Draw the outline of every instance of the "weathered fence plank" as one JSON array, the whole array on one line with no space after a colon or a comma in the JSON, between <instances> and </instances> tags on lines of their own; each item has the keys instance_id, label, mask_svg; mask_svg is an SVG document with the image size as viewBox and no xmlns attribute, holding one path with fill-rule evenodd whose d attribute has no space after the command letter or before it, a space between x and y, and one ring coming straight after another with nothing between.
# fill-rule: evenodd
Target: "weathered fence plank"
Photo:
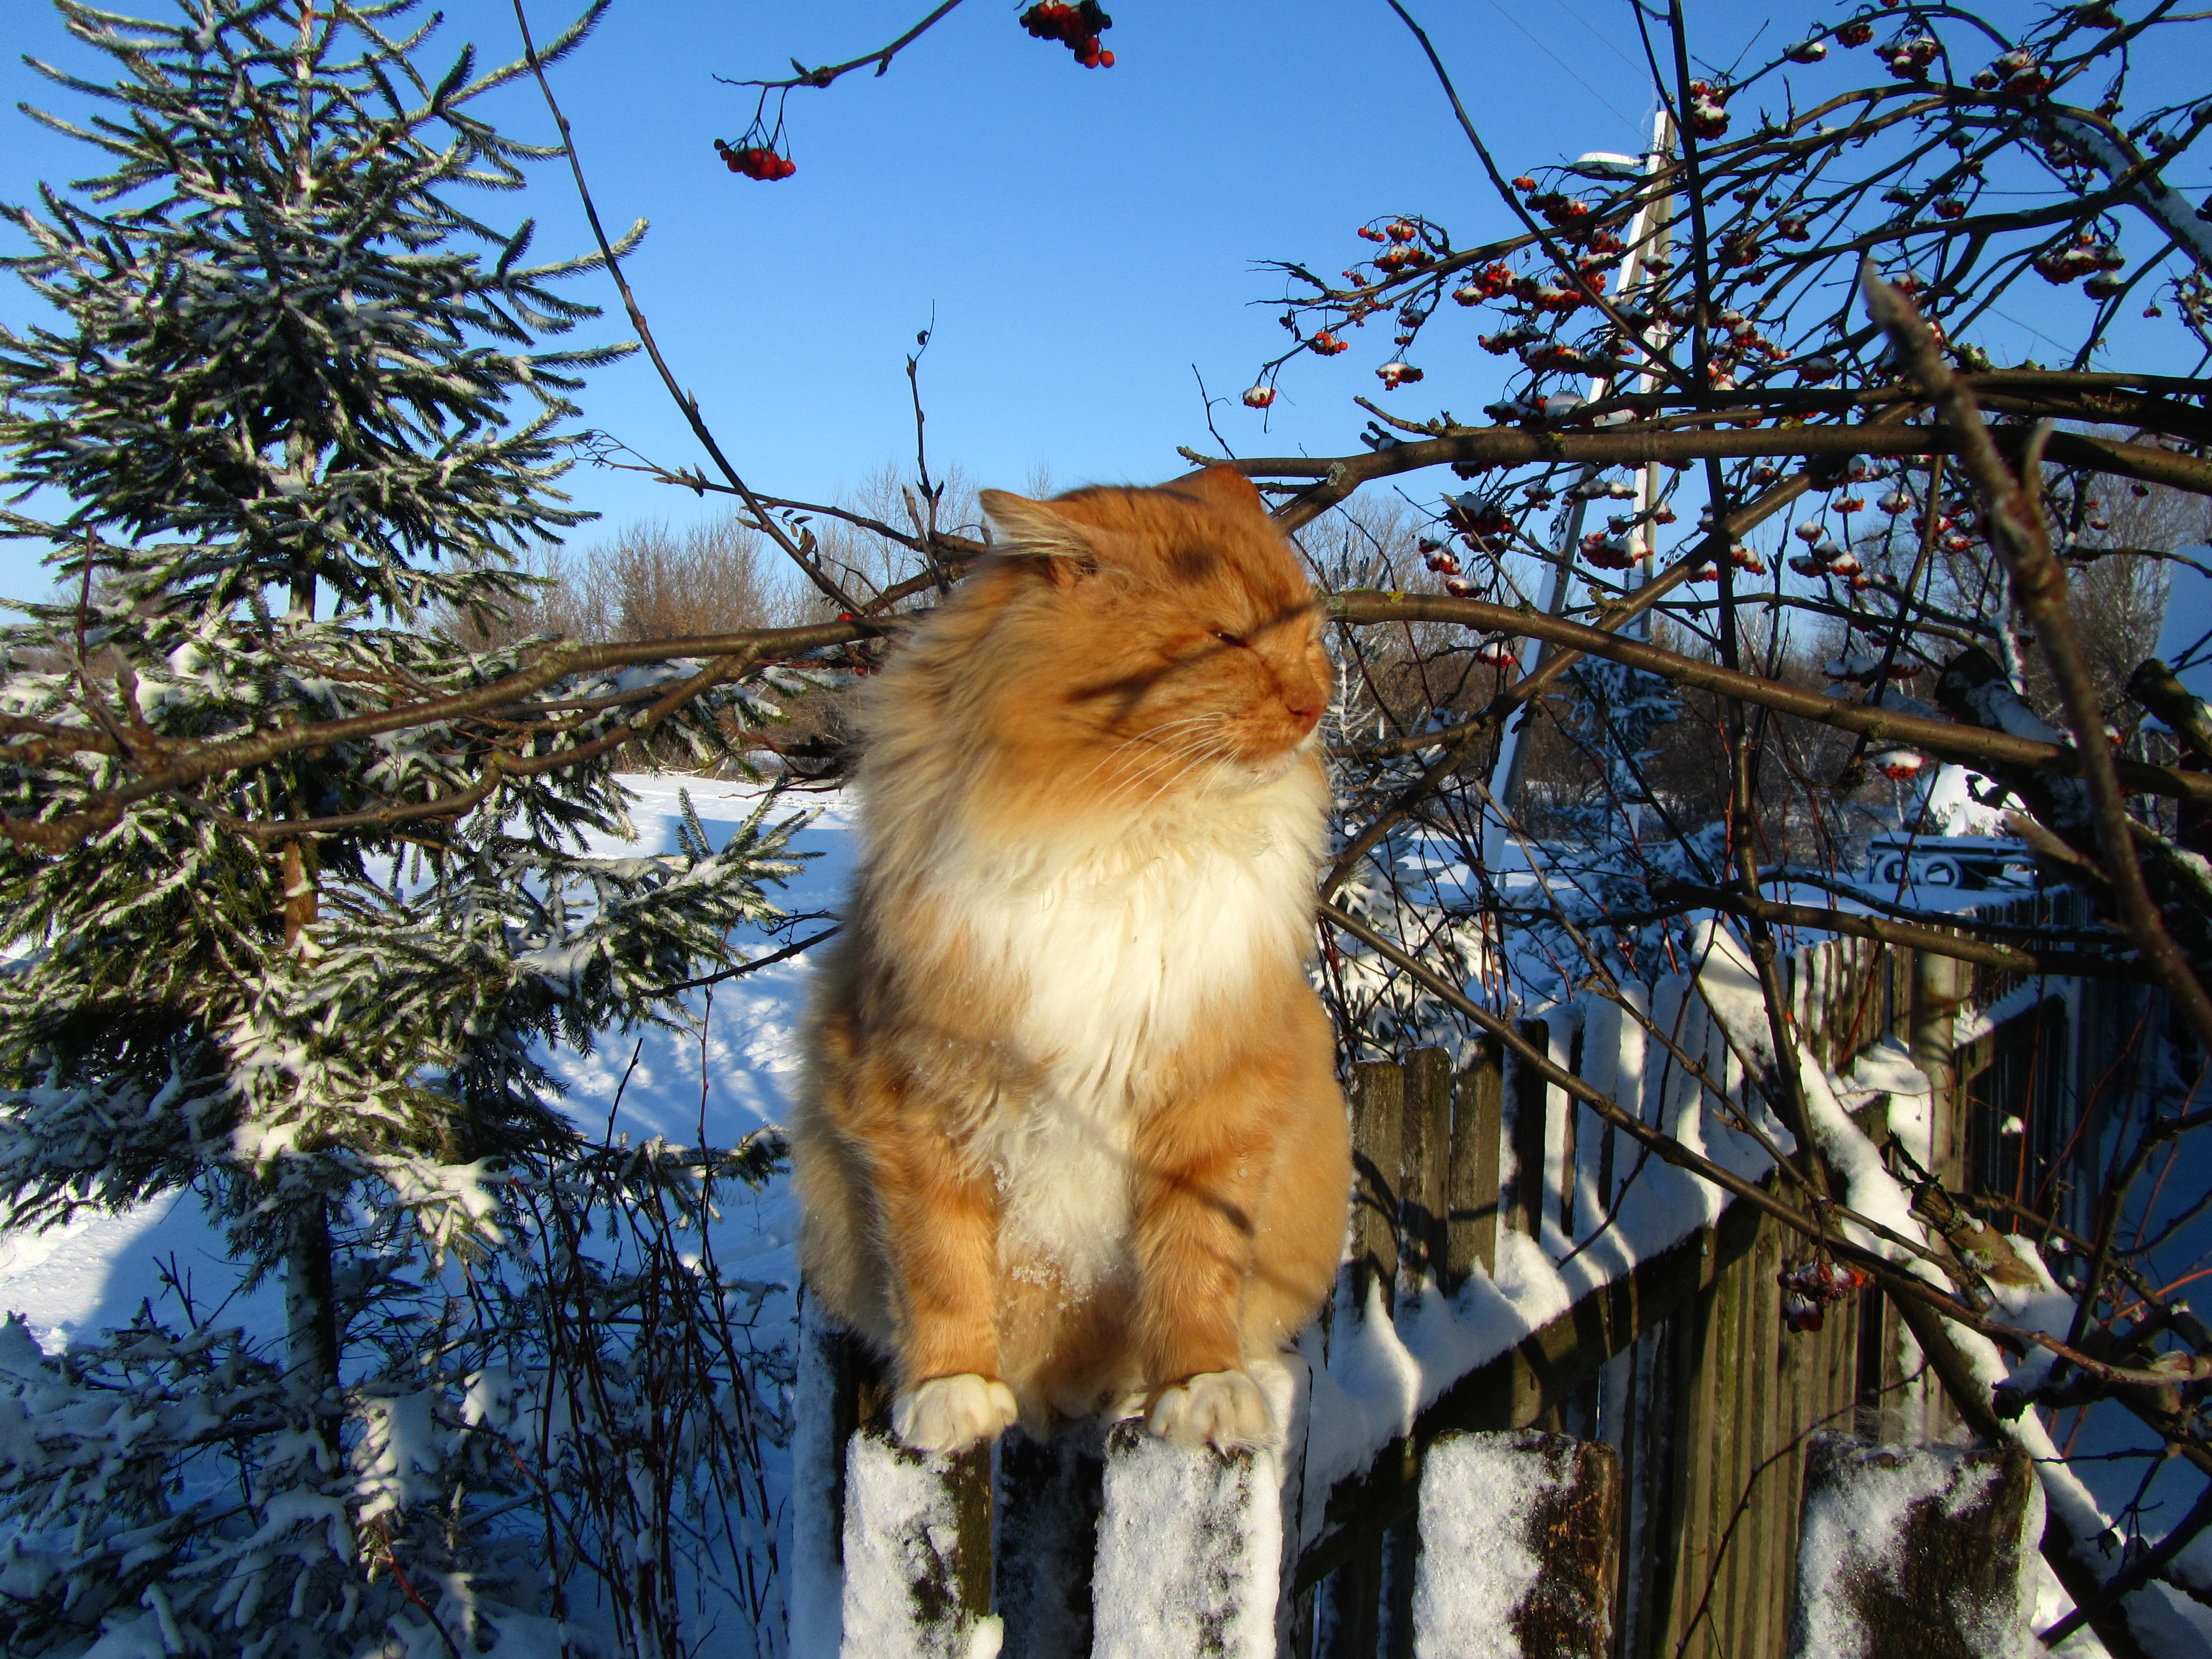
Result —
<instances>
[{"instance_id":1,"label":"weathered fence plank","mask_svg":"<svg viewBox=\"0 0 2212 1659\"><path fill-rule=\"evenodd\" d=\"M1385 1310L1395 1308L1398 1268L1398 1227L1402 1186L1405 1074L1403 1067L1387 1062L1364 1062L1353 1066L1350 1091L1353 1168L1351 1274L1353 1310L1365 1309L1370 1286L1379 1286Z\"/></svg>"},{"instance_id":2,"label":"weathered fence plank","mask_svg":"<svg viewBox=\"0 0 2212 1659\"><path fill-rule=\"evenodd\" d=\"M1401 1302L1419 1293L1425 1281L1444 1282L1446 1248L1444 1228L1452 1111L1452 1078L1449 1057L1442 1048L1422 1048L1409 1055L1404 1068L1400 1191L1398 1296Z\"/></svg>"},{"instance_id":3,"label":"weathered fence plank","mask_svg":"<svg viewBox=\"0 0 2212 1659\"><path fill-rule=\"evenodd\" d=\"M1486 1277L1494 1271L1499 1215L1499 1166L1504 1108L1504 1050L1496 1038L1486 1037L1472 1047L1472 1057L1455 1079L1448 1163L1443 1285L1448 1293L1455 1292L1478 1266Z\"/></svg>"},{"instance_id":4,"label":"weathered fence plank","mask_svg":"<svg viewBox=\"0 0 2212 1659\"><path fill-rule=\"evenodd\" d=\"M1838 1436L1822 1436L1810 1448L1805 1485L1791 1654L1796 1659L1851 1653L1866 1659L2008 1659L2040 1650L2033 1636L2036 1551L2043 1524L2042 1496L2028 1458L2016 1449L1967 1450L1943 1445L1876 1446Z\"/></svg>"},{"instance_id":5,"label":"weathered fence plank","mask_svg":"<svg viewBox=\"0 0 2212 1659\"><path fill-rule=\"evenodd\" d=\"M1506 1133L1514 1160L1509 1197L1501 1199L1507 1227L1527 1237L1541 1237L1546 1190L1545 1173L1549 1087L1540 1073L1515 1055L1508 1055L1505 1076ZM1520 1035L1540 1052L1548 1054L1552 1048L1550 1026L1546 1020L1526 1020L1516 1023Z\"/></svg>"}]
</instances>

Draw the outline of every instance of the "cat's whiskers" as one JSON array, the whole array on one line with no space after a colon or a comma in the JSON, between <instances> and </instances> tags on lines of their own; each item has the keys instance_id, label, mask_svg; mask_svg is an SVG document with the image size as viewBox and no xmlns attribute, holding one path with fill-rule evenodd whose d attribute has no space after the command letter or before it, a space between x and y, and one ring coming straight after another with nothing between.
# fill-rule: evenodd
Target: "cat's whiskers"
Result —
<instances>
[{"instance_id":1,"label":"cat's whiskers","mask_svg":"<svg viewBox=\"0 0 2212 1659\"><path fill-rule=\"evenodd\" d=\"M1236 769L1246 764L1232 755L1216 752L1213 757L1206 778L1200 785L1198 792L1202 793L1226 781L1235 781ZM1140 813L1148 810L1160 796L1183 775L1180 774L1165 780L1136 810ZM1264 781L1255 777L1246 777L1241 781L1243 787L1249 787Z\"/></svg>"},{"instance_id":2,"label":"cat's whiskers","mask_svg":"<svg viewBox=\"0 0 2212 1659\"><path fill-rule=\"evenodd\" d=\"M1193 726L1224 718L1213 711L1162 722L1128 736L1105 750L1093 764L1082 774L1066 782L1066 787L1073 789L1087 781L1126 753L1141 744L1153 746L1151 742L1157 735L1182 726Z\"/></svg>"},{"instance_id":3,"label":"cat's whiskers","mask_svg":"<svg viewBox=\"0 0 2212 1659\"><path fill-rule=\"evenodd\" d=\"M1116 793L1137 787L1159 770L1173 769L1179 761L1212 747L1212 729L1226 726L1227 717L1215 711L1159 723L1132 736L1114 747L1084 777L1087 779L1106 765L1142 746L1138 763L1115 782ZM1161 733L1174 732L1178 727L1186 728L1173 744L1157 741Z\"/></svg>"},{"instance_id":4,"label":"cat's whiskers","mask_svg":"<svg viewBox=\"0 0 2212 1659\"><path fill-rule=\"evenodd\" d=\"M1212 754L1218 762L1223 758L1209 729L1187 734L1186 738L1174 745L1158 745L1146 764L1126 779L1126 787L1133 789L1155 774L1164 774L1159 784L1137 809L1141 811L1149 808L1156 799L1186 774L1181 763L1194 757ZM1224 728L1228 721L1225 716L1215 717L1215 724Z\"/></svg>"}]
</instances>

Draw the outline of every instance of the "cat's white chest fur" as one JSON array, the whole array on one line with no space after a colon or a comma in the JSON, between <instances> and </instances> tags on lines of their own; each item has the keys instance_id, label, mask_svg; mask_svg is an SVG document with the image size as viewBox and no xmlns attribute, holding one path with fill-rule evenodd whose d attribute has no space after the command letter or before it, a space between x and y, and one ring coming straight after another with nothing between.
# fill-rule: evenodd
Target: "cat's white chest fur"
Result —
<instances>
[{"instance_id":1,"label":"cat's white chest fur","mask_svg":"<svg viewBox=\"0 0 2212 1659\"><path fill-rule=\"evenodd\" d=\"M989 1109L978 1121L976 1148L1000 1188L1001 1252L1011 1265L1048 1262L1069 1292L1078 1294L1127 1267L1132 1147L1139 1110L1158 1099L1158 1071L1200 1019L1230 1018L1257 968L1296 964L1308 949L1322 804L1318 781L1301 770L1247 794L1206 800L1205 811L1065 848L1012 851L969 845L951 858L946 902L958 904L976 966L1015 993L1014 1044L1045 1080L1038 1097Z\"/></svg>"}]
</instances>

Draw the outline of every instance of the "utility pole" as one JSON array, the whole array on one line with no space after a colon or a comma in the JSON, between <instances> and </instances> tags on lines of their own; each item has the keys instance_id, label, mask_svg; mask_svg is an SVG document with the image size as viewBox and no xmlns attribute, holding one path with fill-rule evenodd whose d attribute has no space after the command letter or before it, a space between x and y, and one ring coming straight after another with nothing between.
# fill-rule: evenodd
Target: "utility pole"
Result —
<instances>
[{"instance_id":1,"label":"utility pole","mask_svg":"<svg viewBox=\"0 0 2212 1659\"><path fill-rule=\"evenodd\" d=\"M1509 844L1505 813L1517 813L1524 781L1527 749L1522 732L1536 711L1523 709L1504 734L1492 777L1504 780L1483 812L1482 851L1485 869L1495 874ZM1668 195L1643 204L1630 222L1616 295L1626 305L1656 260L1664 270L1670 258L1674 199ZM1564 516L1564 527L1546 577L1545 614L1563 615L1572 600L1575 557L1586 518L1588 497L1578 493ZM1638 557L1630 575L1638 585L1651 580L1658 566L1654 527L1646 515L1657 503L1662 489L1657 465L1650 463L1639 469L1635 498L1639 521L1632 532ZM1643 161L1646 176L1656 174L1668 165L1676 142L1673 125L1663 104L1654 119L1652 143ZM1523 643L1519 671L1523 678L1540 670L1553 647L1531 640ZM1589 398L1594 403L1610 394L1613 380L1601 377L1590 381ZM1635 637L1649 637L1649 612L1629 624ZM1655 345L1663 344L1668 332L1656 322L1645 331ZM1637 390L1650 391L1656 377L1647 371L1637 376ZM1581 483L1588 486L1602 469L1591 465L1582 470Z\"/></svg>"}]
</instances>

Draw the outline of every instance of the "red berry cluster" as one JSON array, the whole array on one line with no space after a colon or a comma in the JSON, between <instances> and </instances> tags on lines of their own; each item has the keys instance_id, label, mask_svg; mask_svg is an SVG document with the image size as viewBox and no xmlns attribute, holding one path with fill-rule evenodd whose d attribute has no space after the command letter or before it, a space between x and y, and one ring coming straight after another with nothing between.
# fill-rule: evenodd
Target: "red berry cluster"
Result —
<instances>
[{"instance_id":1,"label":"red berry cluster","mask_svg":"<svg viewBox=\"0 0 2212 1659\"><path fill-rule=\"evenodd\" d=\"M1576 346L1560 341L1547 341L1523 349L1520 353L1521 361L1529 368L1539 371L1585 372L1592 367L1592 361L1589 355Z\"/></svg>"},{"instance_id":2,"label":"red berry cluster","mask_svg":"<svg viewBox=\"0 0 2212 1659\"><path fill-rule=\"evenodd\" d=\"M2047 90L2052 82L2049 72L2031 50L2017 49L1998 56L1987 68L1972 76L1972 83L1978 89L1990 90L2000 87L2008 93L2032 95Z\"/></svg>"},{"instance_id":3,"label":"red berry cluster","mask_svg":"<svg viewBox=\"0 0 2212 1659\"><path fill-rule=\"evenodd\" d=\"M1794 1331L1816 1331L1822 1328L1825 1307L1856 1293L1869 1281L1867 1275L1854 1268L1818 1260L1786 1268L1778 1274L1784 1322Z\"/></svg>"},{"instance_id":4,"label":"red berry cluster","mask_svg":"<svg viewBox=\"0 0 2212 1659\"><path fill-rule=\"evenodd\" d=\"M1486 500L1468 491L1455 498L1447 496L1444 520L1455 529L1472 538L1478 546L1486 550L1489 544L1511 535L1512 520L1500 501Z\"/></svg>"},{"instance_id":5,"label":"red berry cluster","mask_svg":"<svg viewBox=\"0 0 2212 1659\"><path fill-rule=\"evenodd\" d=\"M1871 579L1865 576L1861 561L1845 547L1828 538L1818 525L1809 522L1800 526L1796 533L1810 544L1808 554L1791 559L1790 567L1800 574L1814 577L1833 577L1849 581L1855 590L1872 586Z\"/></svg>"},{"instance_id":6,"label":"red berry cluster","mask_svg":"<svg viewBox=\"0 0 2212 1659\"><path fill-rule=\"evenodd\" d=\"M2085 275L2117 270L2126 263L2117 246L2097 240L2086 233L2068 246L2046 251L2032 260L2033 268L2049 282L2061 286Z\"/></svg>"},{"instance_id":7,"label":"red berry cluster","mask_svg":"<svg viewBox=\"0 0 2212 1659\"><path fill-rule=\"evenodd\" d=\"M771 181L790 178L796 171L795 163L786 156L778 155L772 147L762 145L732 146L718 137L713 144L728 170L757 180Z\"/></svg>"},{"instance_id":8,"label":"red berry cluster","mask_svg":"<svg viewBox=\"0 0 2212 1659\"><path fill-rule=\"evenodd\" d=\"M1435 540L1424 538L1418 540L1418 548L1428 569L1443 576L1446 592L1455 597L1465 598L1473 597L1477 591L1474 584L1464 577L1455 555L1444 544Z\"/></svg>"},{"instance_id":9,"label":"red berry cluster","mask_svg":"<svg viewBox=\"0 0 2212 1659\"><path fill-rule=\"evenodd\" d=\"M1509 265L1501 262L1492 264L1471 274L1468 282L1454 291L1453 298L1462 306L1470 306L1502 296L1514 289L1516 280L1515 273Z\"/></svg>"},{"instance_id":10,"label":"red berry cluster","mask_svg":"<svg viewBox=\"0 0 2212 1659\"><path fill-rule=\"evenodd\" d=\"M1627 569L1635 563L1635 555L1632 545L1626 537L1599 531L1587 533L1581 539L1581 554L1585 562L1595 568L1610 569Z\"/></svg>"},{"instance_id":11,"label":"red berry cluster","mask_svg":"<svg viewBox=\"0 0 2212 1659\"><path fill-rule=\"evenodd\" d=\"M1941 53L1940 43L1931 36L1921 35L1899 41L1887 51L1886 57L1891 73L1899 79L1916 82L1926 79L1930 67Z\"/></svg>"},{"instance_id":12,"label":"red berry cluster","mask_svg":"<svg viewBox=\"0 0 2212 1659\"><path fill-rule=\"evenodd\" d=\"M1720 243L1718 256L1723 269L1735 269L1755 265L1762 256L1763 249L1758 236L1749 230L1739 230L1725 235Z\"/></svg>"},{"instance_id":13,"label":"red berry cluster","mask_svg":"<svg viewBox=\"0 0 2212 1659\"><path fill-rule=\"evenodd\" d=\"M1081 0L1079 4L1069 4L1061 0L1041 0L1022 14L1019 21L1032 38L1057 41L1068 46L1079 63L1085 68L1112 67L1115 60L1114 52L1102 48L1098 37L1103 31L1112 27L1112 20L1094 0Z\"/></svg>"},{"instance_id":14,"label":"red berry cluster","mask_svg":"<svg viewBox=\"0 0 2212 1659\"><path fill-rule=\"evenodd\" d=\"M1845 46L1853 47L1863 45L1871 40L1875 32L1871 23L1862 20L1855 20L1839 26L1835 31L1836 38Z\"/></svg>"},{"instance_id":15,"label":"red berry cluster","mask_svg":"<svg viewBox=\"0 0 2212 1659\"><path fill-rule=\"evenodd\" d=\"M1694 134L1700 138L1715 139L1726 134L1729 119L1725 106L1731 89L1702 81L1692 81L1690 84L1691 100L1689 108L1690 125Z\"/></svg>"}]
</instances>

